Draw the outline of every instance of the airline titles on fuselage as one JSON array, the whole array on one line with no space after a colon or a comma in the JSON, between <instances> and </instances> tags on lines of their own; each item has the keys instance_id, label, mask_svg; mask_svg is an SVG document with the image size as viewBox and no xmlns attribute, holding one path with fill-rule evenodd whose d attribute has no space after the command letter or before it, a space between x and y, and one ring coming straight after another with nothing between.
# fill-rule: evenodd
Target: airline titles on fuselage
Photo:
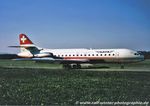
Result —
<instances>
[{"instance_id":1,"label":"airline titles on fuselage","mask_svg":"<svg viewBox=\"0 0 150 106\"><path fill-rule=\"evenodd\" d=\"M112 50L110 51L95 51L98 53L111 53L115 51Z\"/></svg>"}]
</instances>

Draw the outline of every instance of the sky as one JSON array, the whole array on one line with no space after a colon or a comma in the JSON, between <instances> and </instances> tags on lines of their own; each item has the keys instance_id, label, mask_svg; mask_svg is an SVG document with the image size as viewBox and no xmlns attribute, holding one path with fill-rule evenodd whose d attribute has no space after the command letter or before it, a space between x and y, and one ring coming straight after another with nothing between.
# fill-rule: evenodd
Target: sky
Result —
<instances>
[{"instance_id":1,"label":"sky","mask_svg":"<svg viewBox=\"0 0 150 106\"><path fill-rule=\"evenodd\" d=\"M8 48L8 46L13 45L19 45L19 41L18 37L20 33L26 34L34 43L40 47L47 48L94 48L99 49L108 48L106 49L113 48L126 48L136 50L150 50L150 0L0 0L0 52L11 53L15 53L20 51L15 48Z\"/></svg>"}]
</instances>

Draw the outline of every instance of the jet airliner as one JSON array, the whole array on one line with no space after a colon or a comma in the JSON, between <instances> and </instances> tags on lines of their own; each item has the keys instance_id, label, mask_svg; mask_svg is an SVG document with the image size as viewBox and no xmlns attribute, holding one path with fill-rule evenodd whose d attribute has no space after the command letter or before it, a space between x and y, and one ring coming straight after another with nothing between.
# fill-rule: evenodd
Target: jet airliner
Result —
<instances>
[{"instance_id":1,"label":"jet airliner","mask_svg":"<svg viewBox=\"0 0 150 106\"><path fill-rule=\"evenodd\" d=\"M63 67L66 68L81 68L81 64L88 63L92 64L101 63L115 63L123 65L123 64L128 63L139 62L144 60L144 56L139 54L138 52L133 50L127 49L87 49L83 48L77 49L47 49L41 48L37 46L24 34L20 34L19 36L20 46L9 46L12 47L16 47L21 49L21 52L16 55L20 58L14 59L17 60L23 60L42 61L46 61L52 63L58 63L63 64ZM120 66L122 67L124 66Z\"/></svg>"}]
</instances>

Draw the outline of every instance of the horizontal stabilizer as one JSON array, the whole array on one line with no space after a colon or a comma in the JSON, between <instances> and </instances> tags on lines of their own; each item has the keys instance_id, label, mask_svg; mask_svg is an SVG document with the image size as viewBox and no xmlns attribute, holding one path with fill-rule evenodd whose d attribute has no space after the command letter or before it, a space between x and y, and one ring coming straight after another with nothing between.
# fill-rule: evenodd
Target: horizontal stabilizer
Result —
<instances>
[{"instance_id":1,"label":"horizontal stabilizer","mask_svg":"<svg viewBox=\"0 0 150 106\"><path fill-rule=\"evenodd\" d=\"M19 46L9 46L7 47L16 48L28 48L37 47L34 45L21 45Z\"/></svg>"}]
</instances>

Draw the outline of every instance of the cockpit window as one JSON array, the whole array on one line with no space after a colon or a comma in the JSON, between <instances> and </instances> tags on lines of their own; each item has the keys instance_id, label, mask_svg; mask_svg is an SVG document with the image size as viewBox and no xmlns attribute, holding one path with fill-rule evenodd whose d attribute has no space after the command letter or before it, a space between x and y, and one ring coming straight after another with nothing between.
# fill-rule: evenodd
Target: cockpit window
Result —
<instances>
[{"instance_id":1,"label":"cockpit window","mask_svg":"<svg viewBox=\"0 0 150 106\"><path fill-rule=\"evenodd\" d=\"M134 55L140 55L138 53L134 53Z\"/></svg>"}]
</instances>

